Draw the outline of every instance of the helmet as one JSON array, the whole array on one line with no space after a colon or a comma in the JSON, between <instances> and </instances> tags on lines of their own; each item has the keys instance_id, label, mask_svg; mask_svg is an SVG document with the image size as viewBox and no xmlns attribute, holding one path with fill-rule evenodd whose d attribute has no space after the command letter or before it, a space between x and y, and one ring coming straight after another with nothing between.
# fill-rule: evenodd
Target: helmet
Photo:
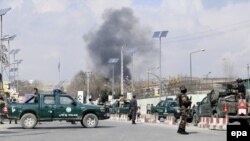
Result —
<instances>
[{"instance_id":1,"label":"helmet","mask_svg":"<svg viewBox=\"0 0 250 141\"><path fill-rule=\"evenodd\" d=\"M181 94L182 93L186 93L187 91L186 87L184 85L180 87Z\"/></svg>"},{"instance_id":2,"label":"helmet","mask_svg":"<svg viewBox=\"0 0 250 141\"><path fill-rule=\"evenodd\" d=\"M59 89L54 89L53 92L53 94L59 94L63 92Z\"/></svg>"},{"instance_id":3,"label":"helmet","mask_svg":"<svg viewBox=\"0 0 250 141\"><path fill-rule=\"evenodd\" d=\"M244 81L240 78L239 78L235 81L238 83L242 83Z\"/></svg>"}]
</instances>

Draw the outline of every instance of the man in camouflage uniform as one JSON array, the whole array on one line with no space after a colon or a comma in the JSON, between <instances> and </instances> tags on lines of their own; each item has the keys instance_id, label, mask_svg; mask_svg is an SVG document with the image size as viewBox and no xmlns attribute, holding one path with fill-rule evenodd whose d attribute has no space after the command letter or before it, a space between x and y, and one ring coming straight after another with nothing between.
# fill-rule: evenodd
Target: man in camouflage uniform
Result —
<instances>
[{"instance_id":1,"label":"man in camouflage uniform","mask_svg":"<svg viewBox=\"0 0 250 141\"><path fill-rule=\"evenodd\" d=\"M188 107L191 106L191 102L187 95L186 96L187 88L186 90L185 86L181 86L180 88L181 94L177 95L176 99L179 104L180 108L181 116L181 121L179 125L179 127L177 133L185 135L190 134L185 131L185 130L188 114L189 110L188 112Z\"/></svg>"},{"instance_id":2,"label":"man in camouflage uniform","mask_svg":"<svg viewBox=\"0 0 250 141\"><path fill-rule=\"evenodd\" d=\"M239 78L236 80L237 84L236 89L238 94L238 98L242 98L245 99L246 91L246 89L243 83L243 80L240 78Z\"/></svg>"},{"instance_id":3,"label":"man in camouflage uniform","mask_svg":"<svg viewBox=\"0 0 250 141\"><path fill-rule=\"evenodd\" d=\"M4 97L0 94L0 124L5 124L3 122L4 118L3 113L4 115L3 111L4 113L3 109L5 105Z\"/></svg>"}]
</instances>

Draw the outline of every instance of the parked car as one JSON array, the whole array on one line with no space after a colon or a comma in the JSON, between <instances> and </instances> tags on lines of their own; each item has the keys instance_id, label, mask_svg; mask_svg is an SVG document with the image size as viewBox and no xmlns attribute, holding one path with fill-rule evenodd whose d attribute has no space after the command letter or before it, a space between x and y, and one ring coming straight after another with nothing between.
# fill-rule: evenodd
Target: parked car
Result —
<instances>
[{"instance_id":1,"label":"parked car","mask_svg":"<svg viewBox=\"0 0 250 141\"><path fill-rule=\"evenodd\" d=\"M157 114L158 116L158 120L160 120L162 118L166 118L167 115L174 115L176 119L179 119L180 117L180 110L179 106L177 102L172 100L161 100L155 107L154 105L152 112L153 114Z\"/></svg>"},{"instance_id":2,"label":"parked car","mask_svg":"<svg viewBox=\"0 0 250 141\"><path fill-rule=\"evenodd\" d=\"M118 100L117 102L116 100L116 102L111 105L110 104L109 110L110 114L128 114L129 112L129 104L131 104L127 101L125 101L123 105L120 105Z\"/></svg>"}]
</instances>

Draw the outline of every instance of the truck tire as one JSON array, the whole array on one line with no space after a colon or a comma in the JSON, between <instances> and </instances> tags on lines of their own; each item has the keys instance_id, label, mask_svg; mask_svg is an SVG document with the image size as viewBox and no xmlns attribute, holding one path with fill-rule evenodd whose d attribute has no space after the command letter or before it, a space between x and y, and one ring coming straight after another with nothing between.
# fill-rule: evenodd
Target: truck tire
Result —
<instances>
[{"instance_id":1,"label":"truck tire","mask_svg":"<svg viewBox=\"0 0 250 141\"><path fill-rule=\"evenodd\" d=\"M218 113L216 112L214 112L212 116L215 118L219 117Z\"/></svg>"},{"instance_id":2,"label":"truck tire","mask_svg":"<svg viewBox=\"0 0 250 141\"><path fill-rule=\"evenodd\" d=\"M249 126L250 124L250 119L247 120L248 124Z\"/></svg>"},{"instance_id":3,"label":"truck tire","mask_svg":"<svg viewBox=\"0 0 250 141\"><path fill-rule=\"evenodd\" d=\"M239 119L240 125L248 125L249 124L247 120L245 119L241 119L240 121Z\"/></svg>"},{"instance_id":4,"label":"truck tire","mask_svg":"<svg viewBox=\"0 0 250 141\"><path fill-rule=\"evenodd\" d=\"M199 118L197 114L195 113L194 112L193 119L193 125L196 126L197 126L199 122Z\"/></svg>"},{"instance_id":5,"label":"truck tire","mask_svg":"<svg viewBox=\"0 0 250 141\"><path fill-rule=\"evenodd\" d=\"M158 119L160 122L161 118L158 113L155 113L155 116L157 117L157 121Z\"/></svg>"},{"instance_id":6,"label":"truck tire","mask_svg":"<svg viewBox=\"0 0 250 141\"><path fill-rule=\"evenodd\" d=\"M34 128L37 124L37 118L34 114L30 113L28 113L24 114L21 118L21 126L25 129L30 129Z\"/></svg>"},{"instance_id":7,"label":"truck tire","mask_svg":"<svg viewBox=\"0 0 250 141\"><path fill-rule=\"evenodd\" d=\"M83 127L89 128L93 128L97 127L98 123L98 119L96 115L92 113L89 113L85 115L84 116L82 119L81 123Z\"/></svg>"}]
</instances>

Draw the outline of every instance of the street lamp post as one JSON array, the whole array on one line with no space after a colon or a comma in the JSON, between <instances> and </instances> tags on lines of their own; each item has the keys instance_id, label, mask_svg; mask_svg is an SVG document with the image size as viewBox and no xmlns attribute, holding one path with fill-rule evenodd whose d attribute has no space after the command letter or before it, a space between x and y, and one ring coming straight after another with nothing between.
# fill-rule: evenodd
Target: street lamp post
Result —
<instances>
[{"instance_id":1,"label":"street lamp post","mask_svg":"<svg viewBox=\"0 0 250 141\"><path fill-rule=\"evenodd\" d=\"M147 70L148 80L147 84L148 86L148 90L149 88L149 76L150 70L155 70L160 68L158 67L151 67L153 68L148 68Z\"/></svg>"},{"instance_id":2,"label":"street lamp post","mask_svg":"<svg viewBox=\"0 0 250 141\"><path fill-rule=\"evenodd\" d=\"M193 54L205 51L205 49L200 49L202 50L198 50L196 51L190 52L190 87L192 90L192 54Z\"/></svg>"},{"instance_id":3,"label":"street lamp post","mask_svg":"<svg viewBox=\"0 0 250 141\"><path fill-rule=\"evenodd\" d=\"M147 73L153 75L154 76L158 79L159 83L161 82L160 77L153 73ZM161 96L160 94L159 99L161 102Z\"/></svg>"},{"instance_id":4,"label":"street lamp post","mask_svg":"<svg viewBox=\"0 0 250 141\"><path fill-rule=\"evenodd\" d=\"M115 65L118 61L120 59L116 58L110 58L108 62L110 65L111 63L113 68L112 75L112 99L114 95L114 69Z\"/></svg>"},{"instance_id":5,"label":"street lamp post","mask_svg":"<svg viewBox=\"0 0 250 141\"><path fill-rule=\"evenodd\" d=\"M206 75L206 79L207 85L208 87L208 76L212 73L210 72L209 71Z\"/></svg>"},{"instance_id":6,"label":"street lamp post","mask_svg":"<svg viewBox=\"0 0 250 141\"><path fill-rule=\"evenodd\" d=\"M86 72L87 76L87 98L90 98L90 84L89 86L90 80L90 76L92 72Z\"/></svg>"},{"instance_id":7,"label":"street lamp post","mask_svg":"<svg viewBox=\"0 0 250 141\"><path fill-rule=\"evenodd\" d=\"M0 27L1 31L1 33L0 40L1 38L0 43L1 43L0 46L1 47L0 50L0 59L1 71L1 75L3 72L3 61L2 63L3 52L2 47L3 43L2 45L3 33L3 27L2 29L3 25L2 23L3 19L3 17L10 9L11 11L11 8L7 8L5 9L1 9L0 12L0 19L1 23L0 21L1 25L1 29Z\"/></svg>"},{"instance_id":8,"label":"street lamp post","mask_svg":"<svg viewBox=\"0 0 250 141\"><path fill-rule=\"evenodd\" d=\"M2 41L8 41L8 52L9 52L8 56L8 60L9 64L11 63L10 58L10 41L15 40L13 39L17 36L15 35L11 35L13 36L7 35L5 35L2 39ZM8 73L9 77L8 78L10 82L10 67L9 67L8 71L9 75Z\"/></svg>"},{"instance_id":9,"label":"street lamp post","mask_svg":"<svg viewBox=\"0 0 250 141\"><path fill-rule=\"evenodd\" d=\"M132 73L131 77L132 85L132 91L134 92L135 91L134 88L134 52L131 53L132 59Z\"/></svg>"},{"instance_id":10,"label":"street lamp post","mask_svg":"<svg viewBox=\"0 0 250 141\"><path fill-rule=\"evenodd\" d=\"M9 52L10 56L12 53L13 55L14 62L16 61L15 56L20 50L21 49L14 49ZM15 63L14 64L14 83L15 81Z\"/></svg>"},{"instance_id":11,"label":"street lamp post","mask_svg":"<svg viewBox=\"0 0 250 141\"><path fill-rule=\"evenodd\" d=\"M18 83L19 73L19 69L18 71L19 67L19 64L21 64L23 60L21 59L17 60L14 60L15 64L16 62L17 68L17 80L16 87L16 91L17 93L19 89L18 88ZM14 73L16 69L14 67Z\"/></svg>"},{"instance_id":12,"label":"street lamp post","mask_svg":"<svg viewBox=\"0 0 250 141\"><path fill-rule=\"evenodd\" d=\"M169 31L157 31L153 33L153 38L159 38L159 66L160 70L159 68L159 73L160 85L159 83L160 91L160 96L162 96L162 82L161 78L162 80L161 76L162 78L161 73L161 38L163 38L167 36L168 32Z\"/></svg>"},{"instance_id":13,"label":"street lamp post","mask_svg":"<svg viewBox=\"0 0 250 141\"><path fill-rule=\"evenodd\" d=\"M247 70L248 82L247 81L248 85L247 83L247 89L250 89L249 82L249 64L247 64Z\"/></svg>"}]
</instances>

